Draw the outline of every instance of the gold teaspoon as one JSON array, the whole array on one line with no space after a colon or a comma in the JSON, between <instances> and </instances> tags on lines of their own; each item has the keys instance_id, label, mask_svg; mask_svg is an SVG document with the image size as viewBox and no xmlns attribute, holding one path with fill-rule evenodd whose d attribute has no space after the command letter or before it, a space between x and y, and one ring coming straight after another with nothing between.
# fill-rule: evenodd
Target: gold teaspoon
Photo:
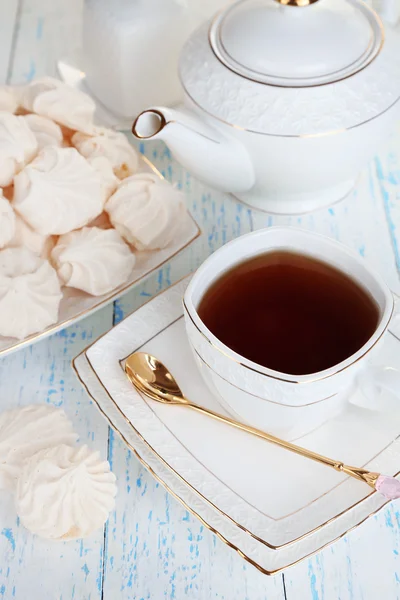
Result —
<instances>
[{"instance_id":1,"label":"gold teaspoon","mask_svg":"<svg viewBox=\"0 0 400 600\"><path fill-rule=\"evenodd\" d=\"M254 427L242 423L193 403L185 397L176 380L164 364L152 355L144 352L135 352L128 357L125 366L125 371L128 377L137 390L152 399L165 404L184 406L260 438L304 457L325 465L365 483L382 494L387 499L393 499L400 498L400 481L393 477L383 475L360 468L347 465L342 462L324 456L307 449L274 436Z\"/></svg>"}]
</instances>

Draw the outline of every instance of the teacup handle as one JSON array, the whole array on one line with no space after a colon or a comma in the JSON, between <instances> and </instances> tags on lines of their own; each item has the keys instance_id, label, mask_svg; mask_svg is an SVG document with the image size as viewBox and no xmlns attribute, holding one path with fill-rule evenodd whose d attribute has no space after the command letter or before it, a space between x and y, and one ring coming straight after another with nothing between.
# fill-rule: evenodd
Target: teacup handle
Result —
<instances>
[{"instance_id":1,"label":"teacup handle","mask_svg":"<svg viewBox=\"0 0 400 600\"><path fill-rule=\"evenodd\" d=\"M400 16L400 0L366 0L368 5L372 8L378 12L383 21L387 24L394 26L398 23Z\"/></svg>"},{"instance_id":2,"label":"teacup handle","mask_svg":"<svg viewBox=\"0 0 400 600\"><path fill-rule=\"evenodd\" d=\"M394 300L394 309L393 314L391 320L389 324L389 330L394 336L400 340L400 297L396 293L392 291L393 296ZM398 0L398 1L400 5L400 0Z\"/></svg>"},{"instance_id":3,"label":"teacup handle","mask_svg":"<svg viewBox=\"0 0 400 600\"><path fill-rule=\"evenodd\" d=\"M400 371L394 367L376 366L367 366L359 375L357 381L359 390L361 391L363 398L358 400L356 395L350 402L354 404L370 410L382 410L383 406L383 401L381 395L383 391L389 392L389 397L385 397L384 404L385 411L391 407L399 409L400 405ZM393 315L389 324L389 332L395 336L400 344L400 297L392 291L394 299L394 308Z\"/></svg>"},{"instance_id":4,"label":"teacup handle","mask_svg":"<svg viewBox=\"0 0 400 600\"><path fill-rule=\"evenodd\" d=\"M400 370L390 367L369 366L358 376L358 387L362 395L362 399L357 399L357 396L350 402L365 409L377 411L395 409L399 410L400 406ZM382 391L389 392L389 395L382 398Z\"/></svg>"}]
</instances>

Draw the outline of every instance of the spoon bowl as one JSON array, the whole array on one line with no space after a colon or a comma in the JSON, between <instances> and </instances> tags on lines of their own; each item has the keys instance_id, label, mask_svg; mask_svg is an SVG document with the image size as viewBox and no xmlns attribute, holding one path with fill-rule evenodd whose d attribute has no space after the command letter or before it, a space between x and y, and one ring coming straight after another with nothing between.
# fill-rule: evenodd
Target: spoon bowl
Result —
<instances>
[{"instance_id":1,"label":"spoon bowl","mask_svg":"<svg viewBox=\"0 0 400 600\"><path fill-rule=\"evenodd\" d=\"M135 387L153 399L157 401L169 404L186 404L187 402L176 380L163 363L153 356L147 353L141 352L136 352L128 357L125 366L125 371L128 377Z\"/></svg>"}]
</instances>

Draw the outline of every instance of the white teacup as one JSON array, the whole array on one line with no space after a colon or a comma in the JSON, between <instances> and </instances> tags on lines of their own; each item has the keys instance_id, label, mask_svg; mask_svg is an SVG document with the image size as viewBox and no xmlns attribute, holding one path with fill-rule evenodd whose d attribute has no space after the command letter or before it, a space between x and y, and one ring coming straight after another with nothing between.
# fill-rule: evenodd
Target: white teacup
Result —
<instances>
[{"instance_id":1,"label":"white teacup","mask_svg":"<svg viewBox=\"0 0 400 600\"><path fill-rule=\"evenodd\" d=\"M348 400L349 394L361 372L377 353L394 312L394 301L392 293L381 277L358 255L335 241L323 236L293 228L269 228L245 235L223 246L205 261L192 278L184 297L185 318L188 337L201 373L213 393L217 392L220 402L232 416L286 439L293 439L311 431L340 412ZM348 359L326 370L308 375L296 376L278 372L259 365L233 351L216 338L200 319L197 309L207 289L228 270L247 259L264 253L270 250L290 250L324 261L351 277L372 295L379 308L380 316L377 328L366 344ZM388 385L400 395L400 373L391 371Z\"/></svg>"}]
</instances>

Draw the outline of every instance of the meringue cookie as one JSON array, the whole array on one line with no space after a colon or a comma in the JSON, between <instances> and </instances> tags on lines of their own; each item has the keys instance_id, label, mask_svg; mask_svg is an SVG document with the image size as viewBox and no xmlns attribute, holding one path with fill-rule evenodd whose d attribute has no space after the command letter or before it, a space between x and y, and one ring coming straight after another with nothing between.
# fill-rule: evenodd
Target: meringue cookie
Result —
<instances>
[{"instance_id":1,"label":"meringue cookie","mask_svg":"<svg viewBox=\"0 0 400 600\"><path fill-rule=\"evenodd\" d=\"M11 184L16 173L37 154L37 144L36 139L23 117L17 116L5 111L0 111L0 186L6 187Z\"/></svg>"},{"instance_id":2,"label":"meringue cookie","mask_svg":"<svg viewBox=\"0 0 400 600\"><path fill-rule=\"evenodd\" d=\"M34 80L22 88L20 96L20 104L27 112L35 112L34 105L36 98L43 94L63 86L63 82L49 76L45 76Z\"/></svg>"},{"instance_id":3,"label":"meringue cookie","mask_svg":"<svg viewBox=\"0 0 400 600\"><path fill-rule=\"evenodd\" d=\"M119 232L123 238L139 250L164 248L170 244L179 229L186 210L182 193L176 190L168 183L152 173L141 173L123 180L117 190L106 203L105 208L113 225Z\"/></svg>"},{"instance_id":4,"label":"meringue cookie","mask_svg":"<svg viewBox=\"0 0 400 600\"><path fill-rule=\"evenodd\" d=\"M50 405L43 404L41 405L32 405L4 412L0 416L0 489L15 489L18 477L25 461L38 451L63 444L75 444L78 435L74 433L72 425L63 410Z\"/></svg>"},{"instance_id":5,"label":"meringue cookie","mask_svg":"<svg viewBox=\"0 0 400 600\"><path fill-rule=\"evenodd\" d=\"M86 228L61 236L51 254L51 260L57 271L59 277L64 285L82 290L92 295L99 296L107 293L118 287L127 281L135 264L135 257L128 246L114 229L105 230L96 227Z\"/></svg>"},{"instance_id":6,"label":"meringue cookie","mask_svg":"<svg viewBox=\"0 0 400 600\"><path fill-rule=\"evenodd\" d=\"M31 334L41 331L57 321L59 305L62 297L58 278L56 272L47 261L37 256L25 248L7 248L0 251L0 335L14 337L21 339Z\"/></svg>"},{"instance_id":7,"label":"meringue cookie","mask_svg":"<svg viewBox=\"0 0 400 600\"><path fill-rule=\"evenodd\" d=\"M0 111L6 111L14 114L17 110L19 102L18 101L18 96L14 88L10 86L5 85L0 87Z\"/></svg>"},{"instance_id":8,"label":"meringue cookie","mask_svg":"<svg viewBox=\"0 0 400 600\"><path fill-rule=\"evenodd\" d=\"M107 199L114 193L117 188L119 181L117 177L114 174L110 161L106 157L102 157L89 157L87 161L96 171L99 175L101 180L104 192L104 197Z\"/></svg>"},{"instance_id":9,"label":"meringue cookie","mask_svg":"<svg viewBox=\"0 0 400 600\"><path fill-rule=\"evenodd\" d=\"M32 82L27 85L22 96L21 103L23 107L27 110L49 118L64 126L76 131L80 131L88 133L92 133L94 128L93 123L93 119L95 111L95 104L91 98L86 94L79 90L71 87L56 79L49 77L43 77Z\"/></svg>"},{"instance_id":10,"label":"meringue cookie","mask_svg":"<svg viewBox=\"0 0 400 600\"><path fill-rule=\"evenodd\" d=\"M78 132L73 135L71 139L72 145L76 147L81 154L87 158L102 157L107 157L111 164L115 174L120 180L136 173L139 167L139 156L124 134L113 130L97 127L93 136L91 136Z\"/></svg>"},{"instance_id":11,"label":"meringue cookie","mask_svg":"<svg viewBox=\"0 0 400 600\"><path fill-rule=\"evenodd\" d=\"M18 481L15 500L17 512L23 525L33 533L47 539L60 540L71 540L85 537L104 525L115 505L116 479L107 461L101 461L99 453L90 451L86 445L76 449L65 444L50 449L39 451L26 462Z\"/></svg>"},{"instance_id":12,"label":"meringue cookie","mask_svg":"<svg viewBox=\"0 0 400 600\"><path fill-rule=\"evenodd\" d=\"M3 197L2 192L0 188L0 248L2 248L8 244L12 239L15 234L16 226L16 216L9 201Z\"/></svg>"},{"instance_id":13,"label":"meringue cookie","mask_svg":"<svg viewBox=\"0 0 400 600\"><path fill-rule=\"evenodd\" d=\"M63 134L61 128L54 121L36 114L28 114L23 117L36 138L39 150L48 145L60 147L63 145Z\"/></svg>"},{"instance_id":14,"label":"meringue cookie","mask_svg":"<svg viewBox=\"0 0 400 600\"><path fill-rule=\"evenodd\" d=\"M43 235L59 235L84 226L102 212L106 197L103 183L97 171L73 148L58 148L46 145L40 152L33 162L26 166L24 170L15 177L13 202L14 208L33 229Z\"/></svg>"},{"instance_id":15,"label":"meringue cookie","mask_svg":"<svg viewBox=\"0 0 400 600\"><path fill-rule=\"evenodd\" d=\"M43 235L35 231L16 213L14 213L15 217L15 232L8 244L9 247L24 247L41 257L47 260L49 259L51 251L56 243L56 236L51 236Z\"/></svg>"}]
</instances>

